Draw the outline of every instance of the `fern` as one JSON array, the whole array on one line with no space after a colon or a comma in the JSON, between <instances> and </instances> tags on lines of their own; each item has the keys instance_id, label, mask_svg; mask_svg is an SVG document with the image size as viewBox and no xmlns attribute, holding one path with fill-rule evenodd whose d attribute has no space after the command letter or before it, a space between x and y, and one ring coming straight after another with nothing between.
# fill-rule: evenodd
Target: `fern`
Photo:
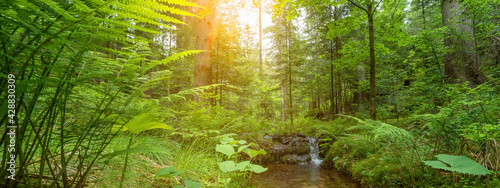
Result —
<instances>
[{"instance_id":1,"label":"fern","mask_svg":"<svg viewBox=\"0 0 500 188\"><path fill-rule=\"evenodd\" d=\"M205 50L188 50L190 51L186 51L174 54L162 60L161 62L165 65L176 60L181 59L187 56L192 55L203 52Z\"/></svg>"},{"instance_id":2,"label":"fern","mask_svg":"<svg viewBox=\"0 0 500 188\"><path fill-rule=\"evenodd\" d=\"M198 52L182 52L167 58L163 61L149 61L151 49L146 47L154 41L152 35L162 34L160 29L152 29L148 26L176 29L168 24L186 24L174 18L175 15L197 17L186 11L181 10L178 6L199 7L197 4L182 0L140 1L130 0L19 0L17 1L0 1L0 39L6 44L0 52L0 59L7 61L2 68L2 74L8 70L19 78L17 88L23 103L17 105L25 107L18 110L24 116L18 118L19 134L15 143L30 143L29 145L23 144L19 151L23 158L17 161L19 168L15 170L20 184L24 184L30 187L82 187L92 167L106 146L116 135L112 128L113 122L136 115L127 111L129 105L134 98L141 95L143 90L168 78L168 74L159 76L148 81L146 73L158 65L178 60L184 57ZM46 182L40 179L33 181L28 178L35 168L39 177L50 176L55 181ZM0 173L0 184L6 184L6 173ZM113 119L102 118L110 114L124 114ZM77 164L76 171L60 170L72 168ZM0 90L0 95L4 95L5 90ZM60 155L65 157L53 158ZM2 141L8 140L2 137Z\"/></svg>"},{"instance_id":3,"label":"fern","mask_svg":"<svg viewBox=\"0 0 500 188\"><path fill-rule=\"evenodd\" d=\"M340 115L342 116L354 119L361 123L360 125L353 126L345 130L358 130L362 132L366 133L366 135L361 135L357 134L351 135L359 138L364 138L369 140L373 142L378 141L389 138L390 139L394 137L406 139L411 139L412 135L407 130L385 123L379 121L375 121L370 119L364 120L355 117L344 115Z\"/></svg>"},{"instance_id":4,"label":"fern","mask_svg":"<svg viewBox=\"0 0 500 188\"><path fill-rule=\"evenodd\" d=\"M223 84L211 84L213 85L200 86L195 88L187 89L183 90L176 94L172 94L166 97L162 97L161 99L165 101L169 101L170 102L175 99L181 99L186 100L186 98L185 96L197 94L201 92L208 91L212 90L212 89L221 85Z\"/></svg>"}]
</instances>

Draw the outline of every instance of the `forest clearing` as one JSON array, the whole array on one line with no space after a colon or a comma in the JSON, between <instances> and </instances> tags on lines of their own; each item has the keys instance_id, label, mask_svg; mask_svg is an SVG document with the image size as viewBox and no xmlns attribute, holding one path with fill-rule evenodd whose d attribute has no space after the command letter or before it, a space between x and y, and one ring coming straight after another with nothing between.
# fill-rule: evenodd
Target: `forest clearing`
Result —
<instances>
[{"instance_id":1,"label":"forest clearing","mask_svg":"<svg viewBox=\"0 0 500 188\"><path fill-rule=\"evenodd\" d=\"M12 188L51 187L116 187L120 188L153 187L198 188L203 187L306 188L409 187L500 187L500 0L169 0L0 0L0 168L0 187Z\"/></svg>"}]
</instances>

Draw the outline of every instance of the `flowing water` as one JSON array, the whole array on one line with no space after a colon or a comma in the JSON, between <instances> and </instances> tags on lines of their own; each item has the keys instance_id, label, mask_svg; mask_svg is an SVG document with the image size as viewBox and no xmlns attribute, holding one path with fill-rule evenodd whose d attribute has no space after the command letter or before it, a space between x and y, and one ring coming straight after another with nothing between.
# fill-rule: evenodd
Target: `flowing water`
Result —
<instances>
[{"instance_id":1,"label":"flowing water","mask_svg":"<svg viewBox=\"0 0 500 188\"><path fill-rule=\"evenodd\" d=\"M307 139L309 142L310 154L311 158L311 162L315 165L319 165L321 164L323 160L319 158L319 149L318 142L317 138L308 137Z\"/></svg>"},{"instance_id":2,"label":"flowing water","mask_svg":"<svg viewBox=\"0 0 500 188\"><path fill-rule=\"evenodd\" d=\"M311 161L306 163L294 164L282 164L278 163L272 164L264 164L261 166L267 167L268 171L258 174L254 174L252 179L253 185L258 188L356 188L361 187L359 183L340 172L332 169L324 169L319 166L323 160L319 158L318 140L315 138L307 138L309 142Z\"/></svg>"}]
</instances>

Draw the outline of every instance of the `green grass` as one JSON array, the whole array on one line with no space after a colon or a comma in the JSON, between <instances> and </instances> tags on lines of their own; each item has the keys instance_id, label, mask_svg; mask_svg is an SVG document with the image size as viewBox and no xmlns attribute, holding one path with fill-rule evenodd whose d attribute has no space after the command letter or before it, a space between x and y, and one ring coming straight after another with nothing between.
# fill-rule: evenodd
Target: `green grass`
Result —
<instances>
[{"instance_id":1,"label":"green grass","mask_svg":"<svg viewBox=\"0 0 500 188\"><path fill-rule=\"evenodd\" d=\"M131 148L138 147L154 147L154 151L148 151L131 153L129 157L129 162L124 183L124 187L171 187L178 185L186 179L202 182L207 186L211 187L216 186L221 186L220 181L228 178L229 176L220 172L217 165L220 160L215 153L215 141L207 137L195 138L185 138L177 142L168 137L153 136L143 134L135 137ZM110 158L104 158L99 161L97 167L89 177L89 187L118 187L124 163L125 154ZM174 165L179 169L184 169L184 173L178 176L171 178L156 178L155 174L158 169L163 168ZM121 135L114 140L106 149L105 154L125 149L130 135Z\"/></svg>"}]
</instances>

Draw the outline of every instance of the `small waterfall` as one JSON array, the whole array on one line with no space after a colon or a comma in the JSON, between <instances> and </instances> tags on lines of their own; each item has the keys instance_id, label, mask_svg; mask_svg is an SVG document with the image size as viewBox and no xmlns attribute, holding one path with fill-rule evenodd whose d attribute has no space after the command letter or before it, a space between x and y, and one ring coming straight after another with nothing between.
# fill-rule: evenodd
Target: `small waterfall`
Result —
<instances>
[{"instance_id":1,"label":"small waterfall","mask_svg":"<svg viewBox=\"0 0 500 188\"><path fill-rule=\"evenodd\" d=\"M319 158L319 152L318 139L316 138L308 137L307 140L309 141L310 153L311 158L311 162L316 165L320 165L321 164L323 160Z\"/></svg>"}]
</instances>

